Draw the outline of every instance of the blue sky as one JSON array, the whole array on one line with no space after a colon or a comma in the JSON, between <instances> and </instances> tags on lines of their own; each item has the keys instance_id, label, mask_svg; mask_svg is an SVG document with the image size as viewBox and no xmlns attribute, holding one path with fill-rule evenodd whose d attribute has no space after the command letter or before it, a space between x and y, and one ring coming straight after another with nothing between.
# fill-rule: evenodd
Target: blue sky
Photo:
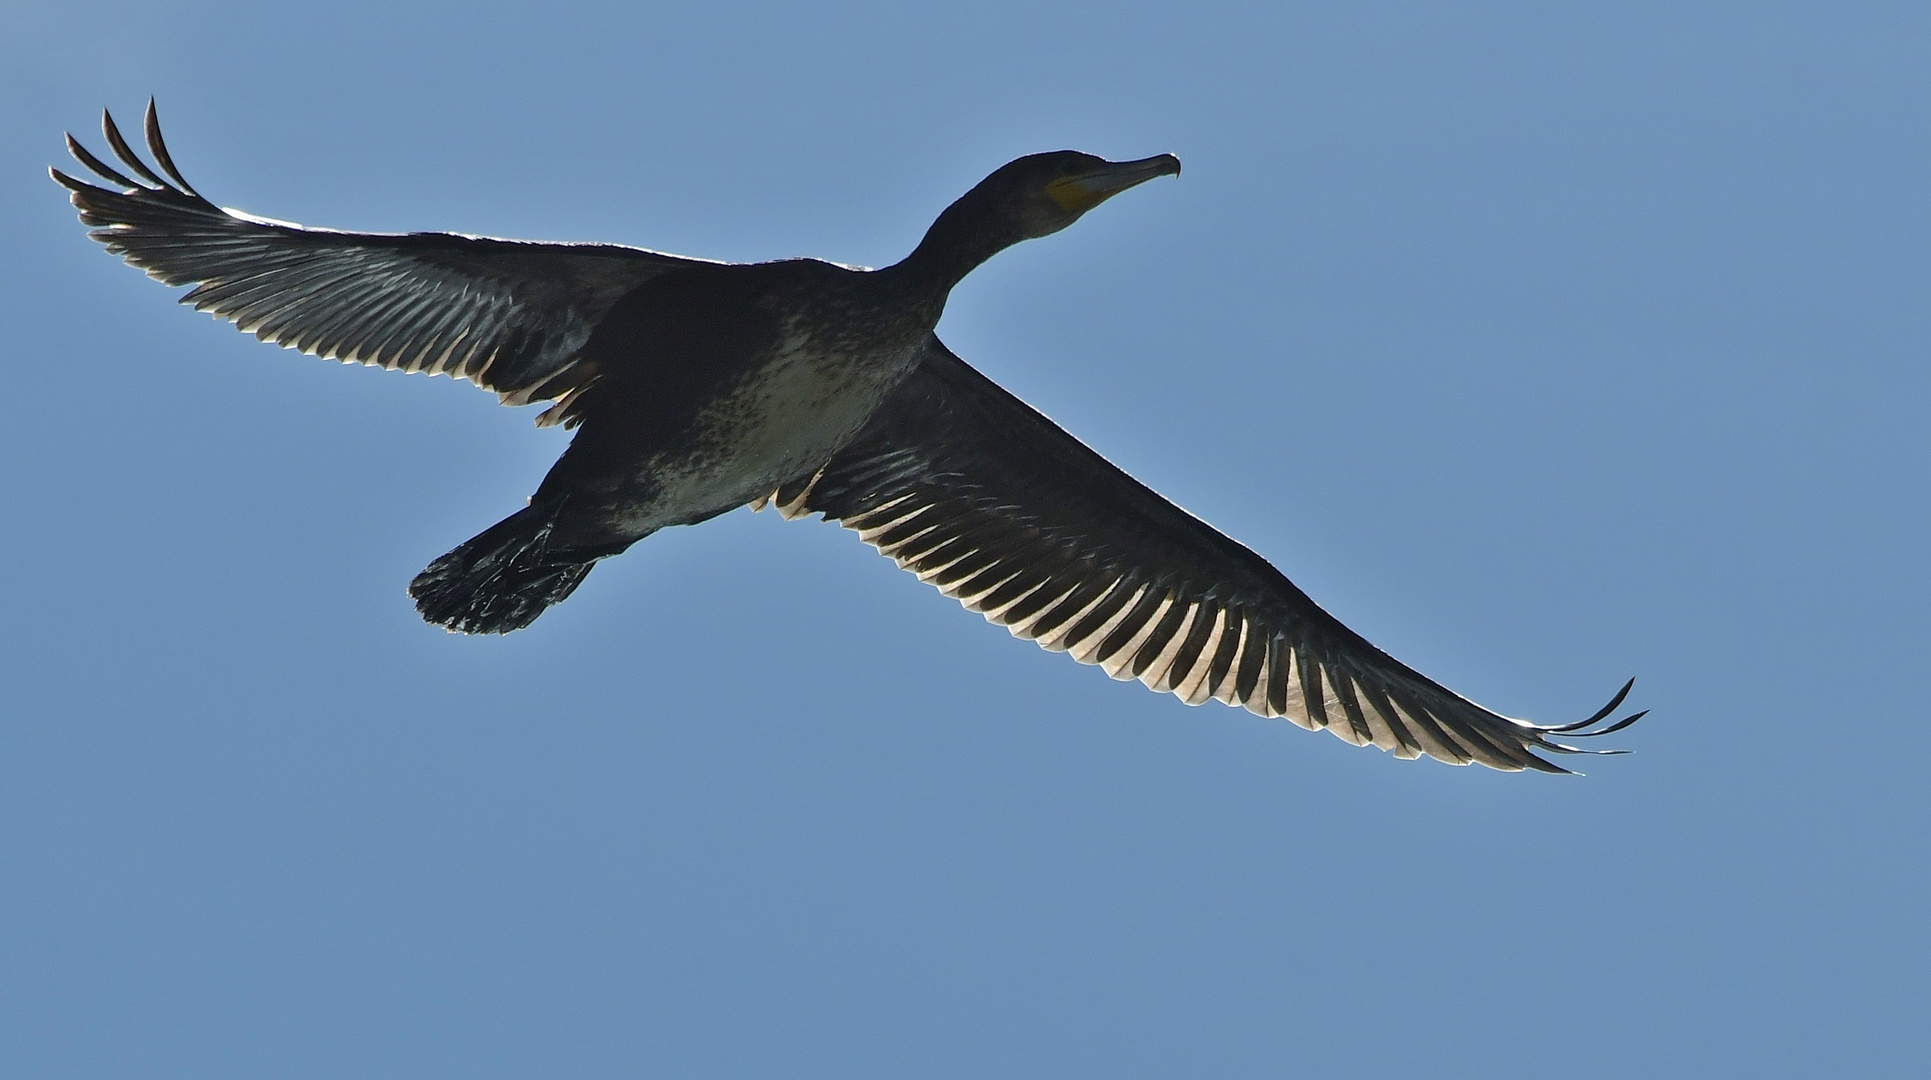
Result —
<instances>
[{"instance_id":1,"label":"blue sky","mask_svg":"<svg viewBox=\"0 0 1931 1080\"><path fill-rule=\"evenodd\" d=\"M0 356L14 399L0 442L8 616L0 625L0 1059L20 1075L56 1077L1919 1076L1927 1070L1927 794L1912 757L1925 717L1931 289L1931 12L1912 4L845 5L841 7L188 3L0 7ZM177 162L217 203L320 226L625 242L732 261L807 255L877 266L902 256L946 203L1011 156L1067 147L1119 158L1176 152L1186 173L1115 199L1067 232L1003 253L958 289L940 332L955 350L1156 488L1262 553L1349 625L1451 687L1515 716L1577 719L1633 674L1646 719L1585 779L1511 775L1395 759L1212 704L1195 710L1009 639L831 526L742 513L649 538L527 631L500 640L453 637L419 622L402 590L421 565L520 505L568 438L460 383L328 364L262 345L194 312L87 241L43 169L110 104L128 121L156 94Z\"/></svg>"}]
</instances>

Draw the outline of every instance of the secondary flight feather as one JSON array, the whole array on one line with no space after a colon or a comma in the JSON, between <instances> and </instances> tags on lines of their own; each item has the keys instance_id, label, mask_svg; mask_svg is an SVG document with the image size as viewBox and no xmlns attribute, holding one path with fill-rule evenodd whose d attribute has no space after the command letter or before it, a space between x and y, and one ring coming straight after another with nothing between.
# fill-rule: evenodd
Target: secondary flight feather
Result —
<instances>
[{"instance_id":1,"label":"secondary flight feather","mask_svg":"<svg viewBox=\"0 0 1931 1080\"><path fill-rule=\"evenodd\" d=\"M1562 741L1624 729L1644 713L1608 722L1630 685L1586 721L1542 726L1486 710L1411 669L1342 625L1262 558L1145 487L955 356L933 333L952 287L1005 246L1058 231L1118 192L1181 169L1170 154L1118 163L1071 151L1029 155L1002 166L943 212L905 260L875 272L809 259L731 265L618 245L534 243L446 233L372 234L310 228L223 209L200 195L172 162L151 101L143 125L151 166L104 113L103 133L120 169L68 138L69 151L107 187L54 171L96 241L165 284L192 287L181 299L269 342L327 358L467 379L509 404L552 403L538 420L579 429L526 507L431 563L409 586L423 618L458 632L502 633L520 629L575 590L593 566L662 527L697 523L744 504L836 520L923 580L1017 635L1196 705L1212 698L1406 757L1563 773L1541 754L1592 753Z\"/></svg>"}]
</instances>

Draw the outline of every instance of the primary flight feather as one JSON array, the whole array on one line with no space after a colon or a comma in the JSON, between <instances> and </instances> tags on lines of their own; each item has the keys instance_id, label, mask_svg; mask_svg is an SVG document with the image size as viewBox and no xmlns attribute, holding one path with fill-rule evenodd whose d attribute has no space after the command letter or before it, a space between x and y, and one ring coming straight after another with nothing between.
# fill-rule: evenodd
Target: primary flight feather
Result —
<instances>
[{"instance_id":1,"label":"primary flight feather","mask_svg":"<svg viewBox=\"0 0 1931 1080\"><path fill-rule=\"evenodd\" d=\"M1408 757L1563 773L1539 752L1590 753L1557 740L1619 731L1644 714L1603 725L1631 687L1584 722L1536 726L1480 707L1399 662L1332 618L1265 560L1143 486L954 355L933 333L951 288L975 267L1011 244L1056 232L1127 187L1181 171L1171 154L1118 163L1071 151L1024 156L998 169L942 213L915 250L898 264L871 272L809 259L731 265L618 245L535 243L440 233L368 234L309 228L222 209L195 192L171 160L150 101L144 124L150 167L104 113L102 134L129 177L68 137L69 151L111 188L53 171L98 242L167 285L194 286L182 299L268 341L322 357L465 378L512 404L551 402L537 422L577 428L573 441L524 508L433 562L408 588L425 620L465 633L504 633L524 627L578 586L593 566L662 527L697 523L744 504L836 520L925 581L1020 636L1196 705L1211 698Z\"/></svg>"}]
</instances>

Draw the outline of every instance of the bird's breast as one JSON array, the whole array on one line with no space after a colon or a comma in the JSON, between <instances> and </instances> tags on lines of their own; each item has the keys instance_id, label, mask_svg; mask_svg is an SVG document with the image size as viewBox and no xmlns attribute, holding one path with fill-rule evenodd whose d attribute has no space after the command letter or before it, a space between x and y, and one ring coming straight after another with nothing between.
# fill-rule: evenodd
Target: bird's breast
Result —
<instances>
[{"instance_id":1,"label":"bird's breast","mask_svg":"<svg viewBox=\"0 0 1931 1080\"><path fill-rule=\"evenodd\" d=\"M787 481L821 466L856 435L877 408L917 362L928 330L922 327L881 325L878 321L850 323L795 316L780 319L778 332L763 353L694 413L677 445L643 463L643 480L652 492L648 514L663 523L699 518L761 498Z\"/></svg>"}]
</instances>

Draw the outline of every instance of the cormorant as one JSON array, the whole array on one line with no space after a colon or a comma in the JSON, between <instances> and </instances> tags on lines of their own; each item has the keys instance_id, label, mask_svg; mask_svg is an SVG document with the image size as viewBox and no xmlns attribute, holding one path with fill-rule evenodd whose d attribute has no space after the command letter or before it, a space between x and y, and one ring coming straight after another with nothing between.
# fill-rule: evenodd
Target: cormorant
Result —
<instances>
[{"instance_id":1,"label":"cormorant","mask_svg":"<svg viewBox=\"0 0 1931 1080\"><path fill-rule=\"evenodd\" d=\"M593 566L664 526L695 524L744 504L837 521L923 580L1015 634L1196 705L1211 698L1407 757L1564 773L1535 752L1582 753L1556 738L1608 734L1644 714L1599 727L1631 689L1581 723L1540 726L1494 713L1425 678L1342 625L1261 557L1146 488L954 355L933 333L952 286L1002 248L1061 230L1115 193L1181 169L1171 154L1118 163L1072 151L1028 155L1002 166L944 211L904 261L872 272L809 259L730 265L619 245L535 243L446 233L366 234L303 227L223 209L198 194L171 161L150 102L144 121L150 168L104 113L103 136L132 178L99 160L69 135L69 151L115 191L50 170L105 248L169 286L195 286L180 301L229 321L262 340L326 358L468 379L511 405L551 402L536 422L579 429L526 507L431 563L408 587L424 619L462 633L505 633L525 626L576 588Z\"/></svg>"}]
</instances>

